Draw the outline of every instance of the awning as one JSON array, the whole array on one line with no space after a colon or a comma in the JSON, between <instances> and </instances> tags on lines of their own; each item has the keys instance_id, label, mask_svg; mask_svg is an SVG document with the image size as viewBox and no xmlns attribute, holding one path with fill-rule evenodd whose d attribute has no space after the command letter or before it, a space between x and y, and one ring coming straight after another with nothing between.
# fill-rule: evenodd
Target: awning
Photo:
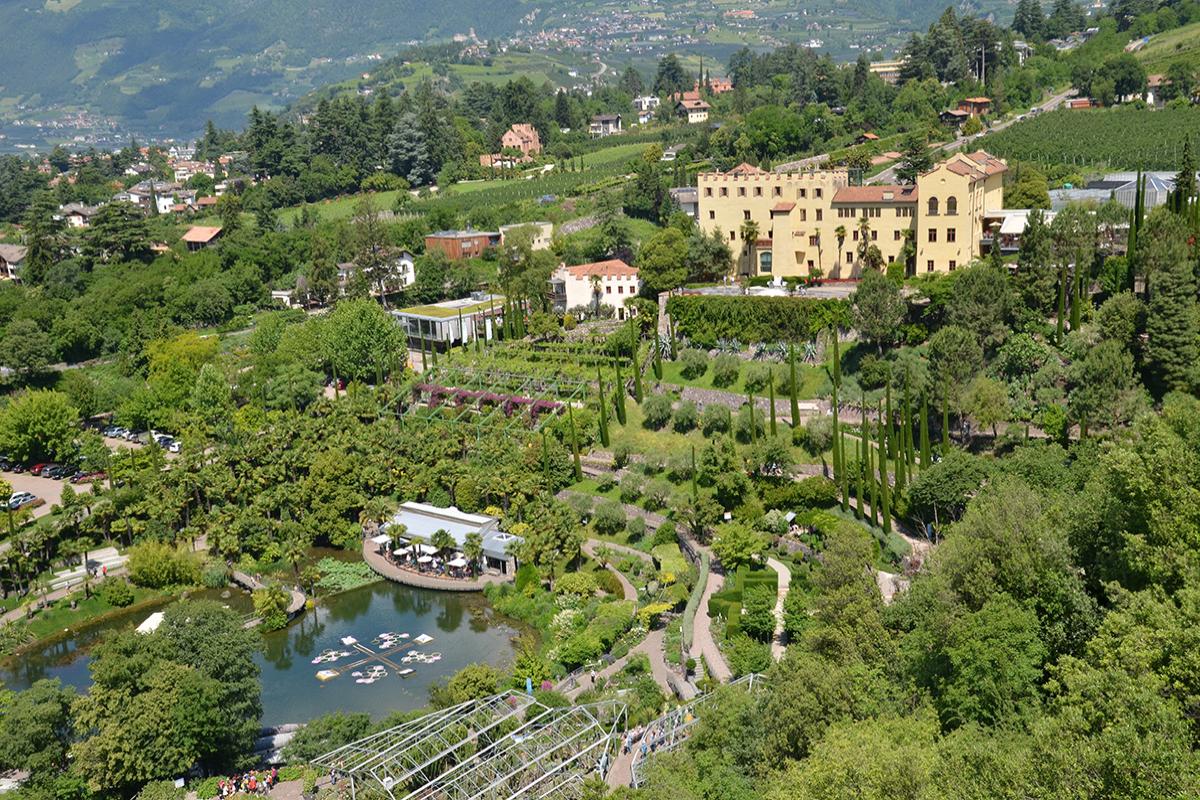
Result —
<instances>
[{"instance_id":1,"label":"awning","mask_svg":"<svg viewBox=\"0 0 1200 800\"><path fill-rule=\"evenodd\" d=\"M393 551L393 555L399 556L408 554L412 552L412 547L403 547Z\"/></svg>"},{"instance_id":2,"label":"awning","mask_svg":"<svg viewBox=\"0 0 1200 800\"><path fill-rule=\"evenodd\" d=\"M467 562L463 557L458 557L448 562L448 565L452 567L458 568L467 567Z\"/></svg>"},{"instance_id":3,"label":"awning","mask_svg":"<svg viewBox=\"0 0 1200 800\"><path fill-rule=\"evenodd\" d=\"M427 555L423 555L416 560L420 563L428 563L432 561L432 557Z\"/></svg>"},{"instance_id":4,"label":"awning","mask_svg":"<svg viewBox=\"0 0 1200 800\"><path fill-rule=\"evenodd\" d=\"M438 548L434 546L425 544L418 545L420 552L431 555L438 553Z\"/></svg>"},{"instance_id":5,"label":"awning","mask_svg":"<svg viewBox=\"0 0 1200 800\"><path fill-rule=\"evenodd\" d=\"M379 534L373 537L372 537L370 541L375 544L380 545L392 542L392 536L388 534Z\"/></svg>"}]
</instances>

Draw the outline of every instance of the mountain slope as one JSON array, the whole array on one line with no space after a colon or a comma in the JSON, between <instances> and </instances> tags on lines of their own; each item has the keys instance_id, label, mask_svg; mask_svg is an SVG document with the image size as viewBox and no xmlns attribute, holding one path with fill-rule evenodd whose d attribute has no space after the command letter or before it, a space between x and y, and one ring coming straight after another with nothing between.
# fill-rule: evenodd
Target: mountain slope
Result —
<instances>
[{"instance_id":1,"label":"mountain slope","mask_svg":"<svg viewBox=\"0 0 1200 800\"><path fill-rule=\"evenodd\" d=\"M373 53L392 54L408 41L446 38L474 27L480 37L509 34L521 15L522 0L458 0L448 3L413 0L208 0L202 4L179 0L47 0L12 0L0 4L0 30L5 30L5 66L0 72L0 99L42 107L66 106L94 110L119 117L137 130L193 130L212 114L227 123L239 120L249 102L280 105L311 87L364 69L365 57Z\"/></svg>"}]
</instances>

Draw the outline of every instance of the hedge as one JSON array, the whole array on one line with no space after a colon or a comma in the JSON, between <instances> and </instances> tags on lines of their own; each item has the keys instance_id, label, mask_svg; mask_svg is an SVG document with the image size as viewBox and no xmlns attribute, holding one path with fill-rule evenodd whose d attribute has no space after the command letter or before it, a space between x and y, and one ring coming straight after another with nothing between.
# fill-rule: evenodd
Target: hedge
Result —
<instances>
[{"instance_id":1,"label":"hedge","mask_svg":"<svg viewBox=\"0 0 1200 800\"><path fill-rule=\"evenodd\" d=\"M836 324L841 327L850 327L851 316L849 302L842 300L805 298L707 295L680 295L668 299L667 310L675 323L676 330L695 344L712 348L720 339L735 339L744 343L809 340Z\"/></svg>"}]
</instances>

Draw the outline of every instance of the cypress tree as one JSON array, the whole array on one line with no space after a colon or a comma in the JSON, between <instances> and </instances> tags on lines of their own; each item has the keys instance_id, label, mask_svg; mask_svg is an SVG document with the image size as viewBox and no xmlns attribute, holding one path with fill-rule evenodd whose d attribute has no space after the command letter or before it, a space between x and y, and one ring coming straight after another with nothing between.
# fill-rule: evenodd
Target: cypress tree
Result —
<instances>
[{"instance_id":1,"label":"cypress tree","mask_svg":"<svg viewBox=\"0 0 1200 800\"><path fill-rule=\"evenodd\" d=\"M775 406L774 375L773 369L769 374L769 383L770 423L770 433L773 437L777 435L776 413Z\"/></svg>"},{"instance_id":2,"label":"cypress tree","mask_svg":"<svg viewBox=\"0 0 1200 800\"><path fill-rule=\"evenodd\" d=\"M928 419L929 420L928 398L923 395L922 400L920 424L920 437L921 465L923 469L928 468L931 463L931 446Z\"/></svg>"},{"instance_id":3,"label":"cypress tree","mask_svg":"<svg viewBox=\"0 0 1200 800\"><path fill-rule=\"evenodd\" d=\"M542 456L544 477L547 489L549 491L552 487L552 482L546 434L546 430L544 427L541 432L542 448Z\"/></svg>"},{"instance_id":4,"label":"cypress tree","mask_svg":"<svg viewBox=\"0 0 1200 800\"><path fill-rule=\"evenodd\" d=\"M900 425L893 427L889 414L889 432L892 449L893 467L895 475L895 493L902 493L907 482L907 470L906 463L907 451L904 445L904 440L907 436L906 431L906 415L902 407Z\"/></svg>"},{"instance_id":5,"label":"cypress tree","mask_svg":"<svg viewBox=\"0 0 1200 800\"><path fill-rule=\"evenodd\" d=\"M620 369L620 363L618 359L615 363L616 378L615 393L615 405L618 422L622 425L626 425L625 388Z\"/></svg>"},{"instance_id":6,"label":"cypress tree","mask_svg":"<svg viewBox=\"0 0 1200 800\"><path fill-rule=\"evenodd\" d=\"M890 488L888 474L889 457L886 451L888 442L890 442L890 421L886 428L881 424L879 434L879 456L880 506L882 526L885 532L891 533L889 493ZM879 408L881 414L883 409Z\"/></svg>"},{"instance_id":7,"label":"cypress tree","mask_svg":"<svg viewBox=\"0 0 1200 800\"><path fill-rule=\"evenodd\" d=\"M1070 319L1071 331L1078 331L1081 319L1081 311L1084 293L1084 271L1086 267L1076 262L1074 279L1072 283L1074 289L1070 315Z\"/></svg>"},{"instance_id":8,"label":"cypress tree","mask_svg":"<svg viewBox=\"0 0 1200 800\"><path fill-rule=\"evenodd\" d=\"M669 345L669 355L671 360L674 361L677 359L677 349L675 324L673 319L674 318L668 315Z\"/></svg>"},{"instance_id":9,"label":"cypress tree","mask_svg":"<svg viewBox=\"0 0 1200 800\"><path fill-rule=\"evenodd\" d=\"M1060 266L1058 286L1057 312L1056 331L1056 344L1062 345L1064 337L1064 327L1066 312L1066 284L1067 276L1065 263Z\"/></svg>"},{"instance_id":10,"label":"cypress tree","mask_svg":"<svg viewBox=\"0 0 1200 800\"><path fill-rule=\"evenodd\" d=\"M757 437L755 419L755 412L754 395L752 390L748 390L748 399L750 428L751 442L754 443Z\"/></svg>"},{"instance_id":11,"label":"cypress tree","mask_svg":"<svg viewBox=\"0 0 1200 800\"><path fill-rule=\"evenodd\" d=\"M435 370L438 366L438 352L436 346L436 342L432 341L430 343L430 347L432 358L432 363Z\"/></svg>"},{"instance_id":12,"label":"cypress tree","mask_svg":"<svg viewBox=\"0 0 1200 800\"><path fill-rule=\"evenodd\" d=\"M838 328L835 325L832 329L833 345L833 381L836 385L840 385L841 372L840 365L839 336Z\"/></svg>"},{"instance_id":13,"label":"cypress tree","mask_svg":"<svg viewBox=\"0 0 1200 800\"><path fill-rule=\"evenodd\" d=\"M567 404L568 411L570 439L572 451L575 478L577 482L583 481L583 475L581 465L581 457L579 448L576 428L573 413L573 403L569 402Z\"/></svg>"},{"instance_id":14,"label":"cypress tree","mask_svg":"<svg viewBox=\"0 0 1200 800\"><path fill-rule=\"evenodd\" d=\"M857 469L858 477L857 497L859 509L858 517L862 518L866 516L865 500L866 501L865 477L867 465L867 451L866 447L867 435L867 425L865 405L865 395L862 404L862 410L858 459Z\"/></svg>"},{"instance_id":15,"label":"cypress tree","mask_svg":"<svg viewBox=\"0 0 1200 800\"><path fill-rule=\"evenodd\" d=\"M866 475L869 482L870 500L870 518L872 526L878 526L879 494L879 487L875 477L875 457L874 450L871 446L870 435L868 431L864 429L864 445L866 452Z\"/></svg>"},{"instance_id":16,"label":"cypress tree","mask_svg":"<svg viewBox=\"0 0 1200 800\"><path fill-rule=\"evenodd\" d=\"M653 368L656 380L662 381L663 376L663 371L661 355L662 344L656 331L653 340Z\"/></svg>"},{"instance_id":17,"label":"cypress tree","mask_svg":"<svg viewBox=\"0 0 1200 800\"><path fill-rule=\"evenodd\" d=\"M797 375L795 357L795 348L794 343L789 343L790 393L790 401L791 423L794 430L799 423L799 409ZM835 433L836 431L836 410L835 412Z\"/></svg>"},{"instance_id":18,"label":"cypress tree","mask_svg":"<svg viewBox=\"0 0 1200 800\"><path fill-rule=\"evenodd\" d=\"M949 421L948 398L948 389L944 387L943 390L942 416L942 453L943 457L949 453L950 447L950 434Z\"/></svg>"},{"instance_id":19,"label":"cypress tree","mask_svg":"<svg viewBox=\"0 0 1200 800\"><path fill-rule=\"evenodd\" d=\"M691 447L691 481L692 497L695 501L698 497L698 493L696 471L696 464L695 447L694 443Z\"/></svg>"},{"instance_id":20,"label":"cypress tree","mask_svg":"<svg viewBox=\"0 0 1200 800\"><path fill-rule=\"evenodd\" d=\"M600 370L599 365L597 365L598 388L599 404L599 430L601 442L604 447L609 447L609 436L607 412L607 404L602 376Z\"/></svg>"},{"instance_id":21,"label":"cypress tree","mask_svg":"<svg viewBox=\"0 0 1200 800\"><path fill-rule=\"evenodd\" d=\"M468 340L466 334L466 330L462 313L461 308L458 311L458 316L461 344L464 353L468 351Z\"/></svg>"},{"instance_id":22,"label":"cypress tree","mask_svg":"<svg viewBox=\"0 0 1200 800\"><path fill-rule=\"evenodd\" d=\"M835 480L840 480L841 484L845 487L842 493L842 509L845 513L848 509L848 477L846 473L844 442L844 437L840 428L839 415L838 387L835 383L832 388L832 405L834 436L832 457Z\"/></svg>"},{"instance_id":23,"label":"cypress tree","mask_svg":"<svg viewBox=\"0 0 1200 800\"><path fill-rule=\"evenodd\" d=\"M642 369L639 360L639 348L635 347L632 366L634 374L634 399L640 405L643 401L644 396L643 392Z\"/></svg>"}]
</instances>

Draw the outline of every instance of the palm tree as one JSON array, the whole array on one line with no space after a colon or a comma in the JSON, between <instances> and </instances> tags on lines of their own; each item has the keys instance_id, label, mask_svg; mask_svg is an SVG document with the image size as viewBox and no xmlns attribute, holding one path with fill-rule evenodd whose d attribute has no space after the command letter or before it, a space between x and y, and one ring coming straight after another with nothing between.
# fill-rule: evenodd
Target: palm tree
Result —
<instances>
[{"instance_id":1,"label":"palm tree","mask_svg":"<svg viewBox=\"0 0 1200 800\"><path fill-rule=\"evenodd\" d=\"M758 223L752 220L747 220L742 223L740 231L741 236L743 240L743 247L747 254L749 263L749 273L753 275L757 273L755 261L755 251L759 234L759 228Z\"/></svg>"},{"instance_id":2,"label":"palm tree","mask_svg":"<svg viewBox=\"0 0 1200 800\"><path fill-rule=\"evenodd\" d=\"M9 533L10 538L15 534L15 527L13 510L9 504L13 490L12 484L0 478L0 502L3 502L7 513Z\"/></svg>"},{"instance_id":3,"label":"palm tree","mask_svg":"<svg viewBox=\"0 0 1200 800\"><path fill-rule=\"evenodd\" d=\"M870 226L869 219L864 215L859 221L858 228L859 236L858 257L861 264L865 264L870 243Z\"/></svg>"},{"instance_id":4,"label":"palm tree","mask_svg":"<svg viewBox=\"0 0 1200 800\"><path fill-rule=\"evenodd\" d=\"M301 575L299 565L307 556L311 543L300 524L291 520L287 520L280 524L281 531L284 535L281 545L282 556L291 564L295 576L298 582Z\"/></svg>"},{"instance_id":5,"label":"palm tree","mask_svg":"<svg viewBox=\"0 0 1200 800\"><path fill-rule=\"evenodd\" d=\"M443 529L439 529L431 535L431 545L438 549L439 554L443 554L447 551L457 547L457 542L450 533Z\"/></svg>"},{"instance_id":6,"label":"palm tree","mask_svg":"<svg viewBox=\"0 0 1200 800\"><path fill-rule=\"evenodd\" d=\"M843 251L844 243L847 233L846 229L844 225L838 225L835 229L835 234L838 244L838 248L836 261L839 271L839 277L841 277L840 271L841 265L841 255Z\"/></svg>"},{"instance_id":7,"label":"palm tree","mask_svg":"<svg viewBox=\"0 0 1200 800\"><path fill-rule=\"evenodd\" d=\"M478 568L483 556L483 544L482 535L477 531L472 531L466 535L462 550L464 555L468 561L473 575L478 574Z\"/></svg>"},{"instance_id":8,"label":"palm tree","mask_svg":"<svg viewBox=\"0 0 1200 800\"><path fill-rule=\"evenodd\" d=\"M589 277L589 283L592 291L593 309L593 314L599 317L599 309L602 292L601 291L602 283L601 276L594 274Z\"/></svg>"}]
</instances>

